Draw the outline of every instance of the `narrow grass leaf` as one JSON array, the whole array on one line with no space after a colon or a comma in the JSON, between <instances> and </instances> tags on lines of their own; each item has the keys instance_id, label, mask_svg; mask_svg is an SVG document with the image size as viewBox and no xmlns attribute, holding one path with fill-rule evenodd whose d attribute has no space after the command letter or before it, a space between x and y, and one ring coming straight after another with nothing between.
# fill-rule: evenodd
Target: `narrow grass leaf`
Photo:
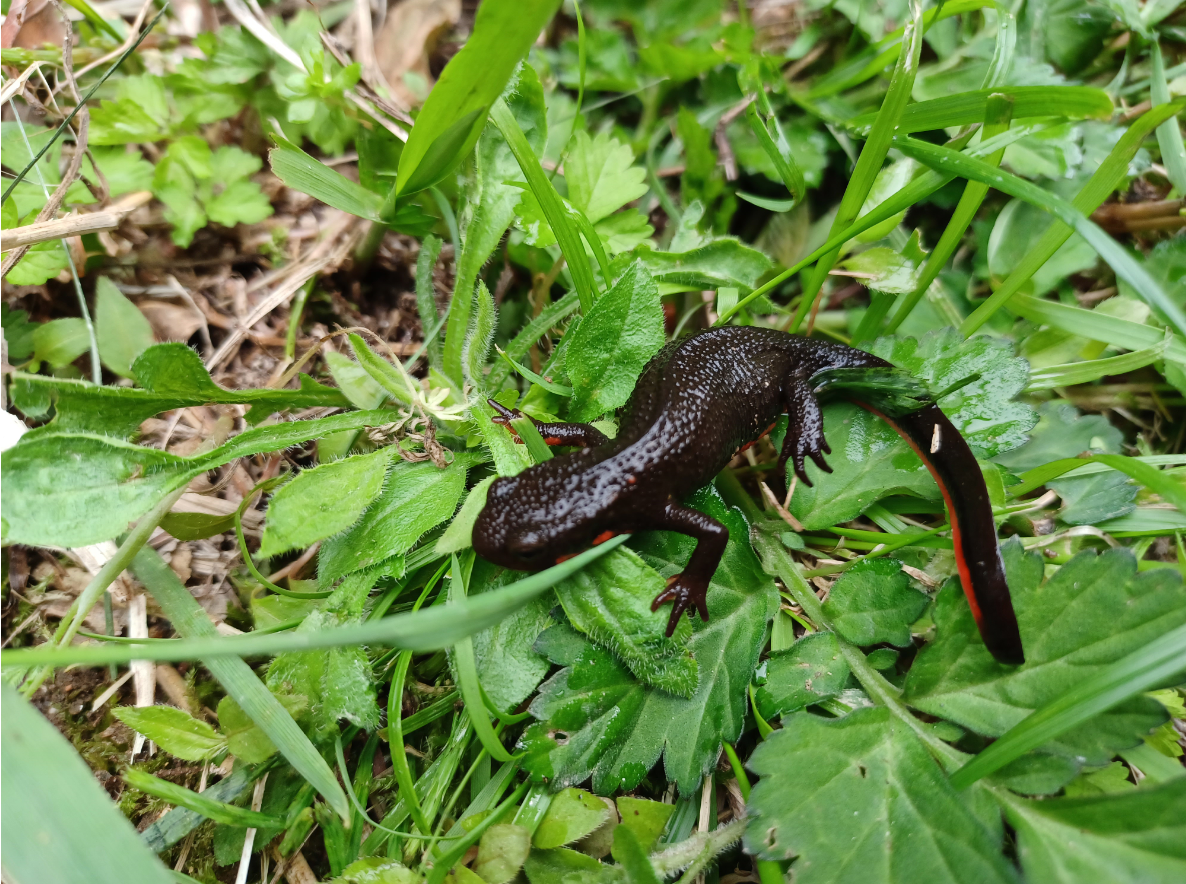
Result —
<instances>
[{"instance_id":1,"label":"narrow grass leaf","mask_svg":"<svg viewBox=\"0 0 1186 884\"><path fill-rule=\"evenodd\" d=\"M282 755L325 799L328 805L344 820L350 819L350 805L332 770L280 702L241 658L229 657L203 660L205 666L223 686L227 693L268 737ZM133 572L154 598L176 631L183 636L196 639L198 644L219 641L217 632L207 614L155 550L145 548L134 559ZM143 652L131 647L139 660L144 658Z\"/></svg>"},{"instance_id":2,"label":"narrow grass leaf","mask_svg":"<svg viewBox=\"0 0 1186 884\"><path fill-rule=\"evenodd\" d=\"M184 807L220 824L242 828L284 828L284 819L228 804L133 768L126 771L122 777L129 785L147 794L164 800L179 807Z\"/></svg>"},{"instance_id":3,"label":"narrow grass leaf","mask_svg":"<svg viewBox=\"0 0 1186 884\"><path fill-rule=\"evenodd\" d=\"M539 161L505 101L498 99L490 111L490 117L508 143L525 177L527 182L560 246L567 263L584 313L592 307L595 295L593 272L581 240L581 234L560 196L540 165Z\"/></svg>"},{"instance_id":4,"label":"narrow grass leaf","mask_svg":"<svg viewBox=\"0 0 1186 884\"><path fill-rule=\"evenodd\" d=\"M149 645L105 645L101 647L74 646L58 649L44 647L4 650L0 656L0 666L16 666L127 663L134 659L165 661L203 659L208 667L225 657L250 657L359 644L405 648L416 651L438 650L456 644L457 640L491 626L581 568L625 542L629 535L620 535L547 570L534 574L506 587L473 597L447 608L440 607L414 613L400 614L375 621L312 633L289 632L226 638L205 635ZM176 627L178 619L169 617Z\"/></svg>"},{"instance_id":5,"label":"narrow grass leaf","mask_svg":"<svg viewBox=\"0 0 1186 884\"><path fill-rule=\"evenodd\" d=\"M1008 487L1009 492L1015 499L1066 473L1094 462L1102 464L1124 473L1178 508L1181 512L1186 513L1186 488L1173 477L1151 465L1135 458L1114 454L1099 454L1088 457L1060 459L1025 472L1021 476L1022 483Z\"/></svg>"},{"instance_id":6,"label":"narrow grass leaf","mask_svg":"<svg viewBox=\"0 0 1186 884\"><path fill-rule=\"evenodd\" d=\"M524 357L541 336L576 312L580 306L579 295L575 291L568 293L558 300L545 307L539 315L526 324L523 328L505 348L505 354L511 360L516 362ZM507 364L495 364L487 377L488 388L495 390L500 389L512 370Z\"/></svg>"},{"instance_id":7,"label":"narrow grass leaf","mask_svg":"<svg viewBox=\"0 0 1186 884\"><path fill-rule=\"evenodd\" d=\"M1077 213L1086 216L1094 212L1115 189L1127 174L1129 164L1146 137L1158 127L1186 107L1186 97L1173 102L1153 108L1137 119L1117 142L1091 178L1075 198L1072 204ZM960 327L961 333L969 337L1017 293L1021 288L1071 236L1074 227L1059 218L1046 230L1039 242L1025 257L996 291L969 316Z\"/></svg>"},{"instance_id":8,"label":"narrow grass leaf","mask_svg":"<svg viewBox=\"0 0 1186 884\"><path fill-rule=\"evenodd\" d=\"M1186 341L1175 335L1168 335L1157 327L1110 316L1104 313L1017 293L1009 303L1008 310L1033 322L1043 324L1070 334L1109 344L1115 347L1133 350L1146 349L1165 344L1165 357L1186 365Z\"/></svg>"},{"instance_id":9,"label":"narrow grass leaf","mask_svg":"<svg viewBox=\"0 0 1186 884\"><path fill-rule=\"evenodd\" d=\"M290 188L309 195L328 205L364 219L379 223L383 201L381 197L349 179L314 158L280 135L273 132L272 136L278 146L268 151L272 171Z\"/></svg>"},{"instance_id":10,"label":"narrow grass leaf","mask_svg":"<svg viewBox=\"0 0 1186 884\"><path fill-rule=\"evenodd\" d=\"M995 94L1003 95L1013 102L1013 119L1036 117L1064 117L1070 119L1107 119L1112 115L1113 105L1106 92L1092 87L1043 85L1039 86L1012 86L982 89L909 105L903 113L897 131L901 135L978 123L985 121L990 97ZM877 118L877 114L865 114L853 120L851 126L858 135L868 134Z\"/></svg>"},{"instance_id":11,"label":"narrow grass leaf","mask_svg":"<svg viewBox=\"0 0 1186 884\"><path fill-rule=\"evenodd\" d=\"M1164 344L1155 347L1136 351L1115 357L1077 362L1037 369L1032 372L1026 392L1090 383L1104 377L1124 374L1152 364L1163 358Z\"/></svg>"},{"instance_id":12,"label":"narrow grass leaf","mask_svg":"<svg viewBox=\"0 0 1186 884\"><path fill-rule=\"evenodd\" d=\"M1164 315L1179 333L1186 335L1186 314L1178 304L1166 294L1157 281L1119 243L1086 217L1073 205L1038 186L1009 173L997 169L982 161L949 149L910 138L896 137L893 144L904 153L934 168L949 169L964 177L984 183L1047 211L1080 234L1112 268L1120 278L1129 283L1141 298Z\"/></svg>"},{"instance_id":13,"label":"narrow grass leaf","mask_svg":"<svg viewBox=\"0 0 1186 884\"><path fill-rule=\"evenodd\" d=\"M914 0L909 5L910 15L888 91L853 171L831 228L832 235L851 225L858 215L887 155L894 134L910 97L918 67L923 38L923 18L921 2ZM828 253L819 261L805 286L799 306L789 328L793 333L798 330L808 310L815 301L839 255L838 250Z\"/></svg>"},{"instance_id":14,"label":"narrow grass leaf","mask_svg":"<svg viewBox=\"0 0 1186 884\"><path fill-rule=\"evenodd\" d=\"M957 789L964 789L1029 751L1038 747L1128 698L1156 686L1186 669L1186 625L1168 633L1085 680L1053 702L1031 714L952 775L951 784Z\"/></svg>"},{"instance_id":15,"label":"narrow grass leaf","mask_svg":"<svg viewBox=\"0 0 1186 884\"><path fill-rule=\"evenodd\" d=\"M1158 126L1156 131L1162 159L1170 180L1179 195L1186 194L1186 153L1179 121L1176 117L1167 120ZM1150 43L1150 52L1152 64L1151 97L1154 107L1169 104L1171 100L1171 95L1167 84L1162 50L1159 41L1155 39Z\"/></svg>"}]
</instances>

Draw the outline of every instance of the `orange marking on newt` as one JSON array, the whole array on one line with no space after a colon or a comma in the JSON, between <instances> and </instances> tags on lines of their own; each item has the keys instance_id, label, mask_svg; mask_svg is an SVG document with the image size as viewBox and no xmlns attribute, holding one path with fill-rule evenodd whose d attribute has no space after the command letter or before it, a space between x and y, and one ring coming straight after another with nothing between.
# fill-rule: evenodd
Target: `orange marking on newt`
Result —
<instances>
[{"instance_id":1,"label":"orange marking on newt","mask_svg":"<svg viewBox=\"0 0 1186 884\"><path fill-rule=\"evenodd\" d=\"M558 437L550 436L545 438L545 443L549 446L557 445L562 444L562 439Z\"/></svg>"},{"instance_id":2,"label":"orange marking on newt","mask_svg":"<svg viewBox=\"0 0 1186 884\"><path fill-rule=\"evenodd\" d=\"M558 565L570 559L575 557L575 553L571 554L566 554L559 556L556 560L556 564Z\"/></svg>"},{"instance_id":3,"label":"orange marking on newt","mask_svg":"<svg viewBox=\"0 0 1186 884\"><path fill-rule=\"evenodd\" d=\"M592 541L594 546L602 544L615 536L617 532L610 530L605 530Z\"/></svg>"}]
</instances>

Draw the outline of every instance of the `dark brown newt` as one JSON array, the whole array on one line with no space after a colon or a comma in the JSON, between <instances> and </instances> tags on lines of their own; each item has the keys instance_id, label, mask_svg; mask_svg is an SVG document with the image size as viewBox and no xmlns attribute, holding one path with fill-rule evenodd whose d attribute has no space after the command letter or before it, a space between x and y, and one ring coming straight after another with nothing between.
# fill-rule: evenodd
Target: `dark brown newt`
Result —
<instances>
[{"instance_id":1,"label":"dark brown newt","mask_svg":"<svg viewBox=\"0 0 1186 884\"><path fill-rule=\"evenodd\" d=\"M822 416L813 377L829 369L891 366L883 360L850 347L761 328L721 327L694 334L664 346L647 364L623 413L619 433L612 441L590 424L535 423L547 443L580 448L494 482L472 532L474 551L495 563L517 570L541 570L619 534L648 530L670 530L690 536L699 541L685 569L655 598L652 609L673 601L668 636L685 610L707 620L706 591L727 545L728 528L680 501L712 480L739 450L762 436L785 411L790 421L780 457L780 469L790 459L801 482L810 483L804 469L807 456L828 472ZM891 416L849 394L843 394L885 420L910 444L934 477L947 504L960 580L987 648L1001 662L1021 664L1023 650L1000 555L989 495L978 463L961 434L934 403L902 416ZM494 403L503 424L519 415Z\"/></svg>"}]
</instances>

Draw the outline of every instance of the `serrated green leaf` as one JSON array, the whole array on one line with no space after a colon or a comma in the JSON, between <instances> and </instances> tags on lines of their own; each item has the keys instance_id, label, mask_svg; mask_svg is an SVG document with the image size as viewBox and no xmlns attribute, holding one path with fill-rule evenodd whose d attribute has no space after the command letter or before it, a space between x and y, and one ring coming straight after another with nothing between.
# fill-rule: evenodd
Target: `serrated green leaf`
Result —
<instances>
[{"instance_id":1,"label":"serrated green leaf","mask_svg":"<svg viewBox=\"0 0 1186 884\"><path fill-rule=\"evenodd\" d=\"M302 471L274 495L269 504L259 552L260 557L269 558L292 549L302 548L351 527L381 489L394 450L389 447L369 454L354 456Z\"/></svg>"},{"instance_id":2,"label":"serrated green leaf","mask_svg":"<svg viewBox=\"0 0 1186 884\"><path fill-rule=\"evenodd\" d=\"M979 639L969 610L953 581L940 592L935 609L936 639L920 652L906 679L906 699L913 706L989 736L999 736L1083 680L1186 621L1186 602L1177 573L1164 569L1137 574L1136 562L1127 550L1110 550L1099 555L1091 551L1081 552L1043 583L1041 557L1023 552L1016 541L1003 545L1007 577L1028 658L1024 666L1013 668L994 662ZM1045 749L1093 764L1105 764L1117 750L1137 745L1143 735L1166 720L1164 707L1147 697L1136 697L1055 739Z\"/></svg>"},{"instance_id":3,"label":"serrated green leaf","mask_svg":"<svg viewBox=\"0 0 1186 884\"><path fill-rule=\"evenodd\" d=\"M611 266L615 276L624 271L631 261L640 261L656 281L691 288L715 289L724 286L730 286L749 291L756 287L761 277L774 266L762 252L731 238L719 238L684 252L663 252L641 245L632 252L618 256Z\"/></svg>"},{"instance_id":4,"label":"serrated green leaf","mask_svg":"<svg viewBox=\"0 0 1186 884\"><path fill-rule=\"evenodd\" d=\"M657 285L640 261L629 266L611 289L600 297L575 330L570 333L565 364L574 392L570 406L570 418L575 421L586 421L625 404L643 367L664 342L663 317Z\"/></svg>"},{"instance_id":5,"label":"serrated green leaf","mask_svg":"<svg viewBox=\"0 0 1186 884\"><path fill-rule=\"evenodd\" d=\"M687 647L692 630L690 621L682 620L671 637L665 636L669 613L664 609L651 611L651 600L665 589L665 580L631 550L622 547L557 586L557 595L572 625L596 642L612 651L641 683L687 698L696 693L698 666Z\"/></svg>"},{"instance_id":6,"label":"serrated green leaf","mask_svg":"<svg viewBox=\"0 0 1186 884\"><path fill-rule=\"evenodd\" d=\"M783 720L783 727L759 746L747 764L762 777L751 793L746 848L754 854L773 861L790 859L797 883L853 881L872 882L1015 882L1018 877L1000 853L1000 835L986 829L949 784L918 738L885 707L859 709L837 720L799 713Z\"/></svg>"},{"instance_id":7,"label":"serrated green leaf","mask_svg":"<svg viewBox=\"0 0 1186 884\"><path fill-rule=\"evenodd\" d=\"M1138 789L1123 794L1041 801L1009 801L1006 805L1007 817L1019 836L1018 855L1028 880L1065 884L1087 880L1111 884L1172 884L1186 875L1186 782L1180 779L1155 788Z\"/></svg>"},{"instance_id":8,"label":"serrated green leaf","mask_svg":"<svg viewBox=\"0 0 1186 884\"><path fill-rule=\"evenodd\" d=\"M963 342L954 330L944 328L920 339L889 337L874 340L869 351L906 370L933 390L943 390L977 372L980 378L945 397L938 403L979 456L993 456L1020 446L1036 419L1030 406L1011 400L1025 386L1028 374L1025 360L1013 357L1009 342L982 336ZM797 485L790 510L806 528L820 528L853 519L869 505L886 496L903 493L930 498L938 497L937 489L921 461L886 423L853 405L844 403L824 407L825 437L833 452L826 457L834 472L826 474L809 462L806 470L815 487Z\"/></svg>"},{"instance_id":9,"label":"serrated green leaf","mask_svg":"<svg viewBox=\"0 0 1186 884\"><path fill-rule=\"evenodd\" d=\"M755 698L763 718L770 719L791 713L839 694L849 680L850 668L841 652L835 634L828 632L806 634L786 650L773 652L766 663L765 681L755 692Z\"/></svg>"},{"instance_id":10,"label":"serrated green leaf","mask_svg":"<svg viewBox=\"0 0 1186 884\"><path fill-rule=\"evenodd\" d=\"M266 760L276 753L277 749L269 737L247 714L233 697L227 696L220 701L217 710L221 729L227 741L229 753L249 764L257 764ZM284 709L295 718L308 710L308 698L302 695L280 694L275 697Z\"/></svg>"},{"instance_id":11,"label":"serrated green leaf","mask_svg":"<svg viewBox=\"0 0 1186 884\"><path fill-rule=\"evenodd\" d=\"M596 223L646 193L645 171L642 167L633 165L634 155L630 148L602 130L592 139L585 131L579 131L574 135L565 164L565 180L568 186L569 199L573 206L584 213L590 222Z\"/></svg>"},{"instance_id":12,"label":"serrated green leaf","mask_svg":"<svg viewBox=\"0 0 1186 884\"><path fill-rule=\"evenodd\" d=\"M899 561L887 557L863 561L846 570L833 586L824 605L824 610L841 636L856 645L863 646L886 642L902 647L909 645L911 641L909 626L919 617L930 601L927 596L913 588Z\"/></svg>"},{"instance_id":13,"label":"serrated green leaf","mask_svg":"<svg viewBox=\"0 0 1186 884\"><path fill-rule=\"evenodd\" d=\"M133 377L132 364L147 349L155 343L152 327L137 307L106 277L100 277L96 283L95 300L95 331L101 360L104 366L114 373L126 377Z\"/></svg>"},{"instance_id":14,"label":"serrated green leaf","mask_svg":"<svg viewBox=\"0 0 1186 884\"><path fill-rule=\"evenodd\" d=\"M112 710L118 719L156 743L163 750L179 758L191 761L201 761L208 760L227 747L227 740L208 724L195 718L183 710L168 706L133 707L123 706Z\"/></svg>"},{"instance_id":15,"label":"serrated green leaf","mask_svg":"<svg viewBox=\"0 0 1186 884\"><path fill-rule=\"evenodd\" d=\"M573 629L556 627L541 635L537 649L565 667L545 683L530 710L538 720L521 737L525 770L556 785L571 785L592 776L592 789L601 794L634 788L662 756L667 778L689 792L715 763L723 741L735 741L743 726L746 703L744 693L735 689L749 680L778 600L771 579L764 574L749 545L746 521L710 488L699 491L689 504L727 524L731 539L708 592L709 623L695 622L690 647L701 668L697 691L689 700L642 686L607 652L583 641ZM695 541L669 533L651 533L638 536L636 550L665 576L679 572Z\"/></svg>"}]
</instances>

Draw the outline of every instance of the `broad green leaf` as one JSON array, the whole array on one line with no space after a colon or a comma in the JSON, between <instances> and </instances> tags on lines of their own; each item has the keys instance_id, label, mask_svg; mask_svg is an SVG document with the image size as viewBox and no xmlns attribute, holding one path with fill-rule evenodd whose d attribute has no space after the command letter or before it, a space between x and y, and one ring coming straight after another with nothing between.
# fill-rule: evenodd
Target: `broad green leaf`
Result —
<instances>
[{"instance_id":1,"label":"broad green leaf","mask_svg":"<svg viewBox=\"0 0 1186 884\"><path fill-rule=\"evenodd\" d=\"M219 701L217 710L221 729L227 740L230 754L250 764L262 763L275 754L277 749L269 737L253 720L233 697L228 696ZM308 709L307 697L280 693L275 698L290 716L300 716Z\"/></svg>"},{"instance_id":2,"label":"broad green leaf","mask_svg":"<svg viewBox=\"0 0 1186 884\"><path fill-rule=\"evenodd\" d=\"M644 851L651 851L663 833L675 808L674 804L628 796L621 796L615 801L621 818L620 824L630 829Z\"/></svg>"},{"instance_id":3,"label":"broad green leaf","mask_svg":"<svg viewBox=\"0 0 1186 884\"><path fill-rule=\"evenodd\" d=\"M484 126L487 112L499 97L514 70L557 9L557 0L500 0L481 6L471 35L462 49L449 61L422 108L400 157L397 181L397 195L405 196L433 185L459 164L473 148Z\"/></svg>"},{"instance_id":4,"label":"broad green leaf","mask_svg":"<svg viewBox=\"0 0 1186 884\"><path fill-rule=\"evenodd\" d=\"M569 787L556 794L532 838L532 846L536 849L551 849L575 842L597 829L609 817L610 809L601 799L583 790Z\"/></svg>"},{"instance_id":5,"label":"broad green leaf","mask_svg":"<svg viewBox=\"0 0 1186 884\"><path fill-rule=\"evenodd\" d=\"M175 707L159 705L141 708L124 706L112 710L118 719L156 743L163 750L179 758L191 761L202 761L210 759L227 746L226 738L220 735L208 724Z\"/></svg>"},{"instance_id":6,"label":"broad green leaf","mask_svg":"<svg viewBox=\"0 0 1186 884\"><path fill-rule=\"evenodd\" d=\"M611 289L600 297L570 337L564 364L574 390L569 417L575 421L589 420L625 404L643 367L664 342L663 317L657 286L641 262L636 261L629 266Z\"/></svg>"},{"instance_id":7,"label":"broad green leaf","mask_svg":"<svg viewBox=\"0 0 1186 884\"><path fill-rule=\"evenodd\" d=\"M492 475L483 479L468 492L461 507L437 542L435 552L439 555L447 555L454 552L458 552L472 545L472 531L478 515L485 506L489 488L498 476Z\"/></svg>"},{"instance_id":8,"label":"broad green leaf","mask_svg":"<svg viewBox=\"0 0 1186 884\"><path fill-rule=\"evenodd\" d=\"M19 262L4 277L5 281L15 285L42 285L48 280L56 277L69 267L69 258L61 240L48 240L32 245ZM82 320L52 320L48 325L54 322L69 322ZM46 356L41 358L50 359Z\"/></svg>"},{"instance_id":9,"label":"broad green leaf","mask_svg":"<svg viewBox=\"0 0 1186 884\"><path fill-rule=\"evenodd\" d=\"M524 865L524 871L530 884L565 884L569 881L591 882L589 884L600 884L611 881L618 882L620 878L611 867L584 853L565 848L556 848L547 850L532 850Z\"/></svg>"},{"instance_id":10,"label":"broad green leaf","mask_svg":"<svg viewBox=\"0 0 1186 884\"><path fill-rule=\"evenodd\" d=\"M1076 457L1086 453L1120 453L1124 435L1101 415L1083 415L1070 403L1060 400L1041 403L1037 408L1038 420L1031 431L1029 441L1018 447L995 456L993 461L1018 474L1058 459Z\"/></svg>"},{"instance_id":11,"label":"broad green leaf","mask_svg":"<svg viewBox=\"0 0 1186 884\"><path fill-rule=\"evenodd\" d=\"M657 282L694 289L714 289L724 286L732 286L748 291L754 289L763 275L774 265L762 252L731 238L720 238L683 252L663 252L655 250L643 244L630 253L618 256L612 264L613 273L620 274L633 261L640 261Z\"/></svg>"},{"instance_id":12,"label":"broad green leaf","mask_svg":"<svg viewBox=\"0 0 1186 884\"><path fill-rule=\"evenodd\" d=\"M34 545L81 546L116 537L169 493L200 474L242 456L275 451L335 432L385 424L391 412L349 412L315 420L289 422L246 431L213 451L192 457L182 457L97 434L43 432L25 435L22 441L2 454L5 497L3 523L4 542Z\"/></svg>"},{"instance_id":13,"label":"broad green leaf","mask_svg":"<svg viewBox=\"0 0 1186 884\"><path fill-rule=\"evenodd\" d=\"M849 680L850 668L841 652L835 634L828 632L806 634L786 650L773 652L765 665L765 681L755 692L755 699L763 718L771 719L791 713L839 694Z\"/></svg>"},{"instance_id":14,"label":"broad green leaf","mask_svg":"<svg viewBox=\"0 0 1186 884\"><path fill-rule=\"evenodd\" d=\"M1029 406L1011 400L1025 386L1028 372L1024 360L1013 357L1009 342L982 336L962 342L952 329L930 332L924 339L885 337L874 341L868 350L916 376L932 390L942 390L978 372L981 378L943 398L940 406L979 456L993 456L1021 445L1036 418ZM834 472L825 474L809 462L806 469L814 487L798 484L790 511L808 528L819 528L850 520L882 497L903 493L936 499L938 490L921 461L887 424L853 404L833 404L824 408L825 436L833 452L826 458Z\"/></svg>"},{"instance_id":15,"label":"broad green leaf","mask_svg":"<svg viewBox=\"0 0 1186 884\"><path fill-rule=\"evenodd\" d=\"M993 94L1005 94L1013 100L1013 119L1030 117L1063 117L1071 119L1095 118L1108 120L1114 108L1106 92L1100 89L1077 86L1001 86L994 88L962 93L932 100L916 102L906 107L896 132L902 134L976 124L984 121L989 98ZM850 125L860 134L869 131L877 114L865 114L851 121Z\"/></svg>"},{"instance_id":16,"label":"broad green leaf","mask_svg":"<svg viewBox=\"0 0 1186 884\"><path fill-rule=\"evenodd\" d=\"M929 602L929 597L913 588L899 561L888 558L878 558L861 562L846 570L832 587L823 609L840 635L854 644L864 646L885 642L901 647L909 645L911 640L909 627L921 614Z\"/></svg>"},{"instance_id":17,"label":"broad green leaf","mask_svg":"<svg viewBox=\"0 0 1186 884\"><path fill-rule=\"evenodd\" d=\"M27 311L11 309L7 304L0 304L3 333L10 362L19 363L23 362L33 353L34 345L32 334L38 324L30 322ZM13 204L10 202L3 205L6 207Z\"/></svg>"},{"instance_id":18,"label":"broad green leaf","mask_svg":"<svg viewBox=\"0 0 1186 884\"><path fill-rule=\"evenodd\" d=\"M989 832L948 783L937 764L911 730L884 707L859 709L839 719L826 719L802 712L783 720L783 726L758 747L747 764L762 778L750 795L746 848L759 857L775 860L791 860L796 882L950 882L1014 882L1018 877L1000 852L1000 832Z\"/></svg>"},{"instance_id":19,"label":"broad green leaf","mask_svg":"<svg viewBox=\"0 0 1186 884\"><path fill-rule=\"evenodd\" d=\"M269 558L292 549L303 548L350 527L381 490L394 450L389 447L372 453L347 458L302 471L274 495L269 504L259 552L260 557Z\"/></svg>"},{"instance_id":20,"label":"broad green leaf","mask_svg":"<svg viewBox=\"0 0 1186 884\"><path fill-rule=\"evenodd\" d=\"M1098 770L1082 773L1074 780L1066 785L1064 793L1067 798L1090 797L1127 791L1136 787L1129 779L1130 771L1122 761L1115 761Z\"/></svg>"},{"instance_id":21,"label":"broad green leaf","mask_svg":"<svg viewBox=\"0 0 1186 884\"><path fill-rule=\"evenodd\" d=\"M360 519L350 529L324 541L319 554L319 581L326 586L337 578L384 562L396 577L403 574L402 556L424 533L452 516L463 493L468 460L459 457L443 470L430 462L410 463L398 460L390 465L383 489Z\"/></svg>"},{"instance_id":22,"label":"broad green leaf","mask_svg":"<svg viewBox=\"0 0 1186 884\"><path fill-rule=\"evenodd\" d=\"M68 365L88 350L91 341L84 320L77 318L54 319L37 326L32 333L32 340L34 349L33 360L47 362L52 368L60 368ZM7 279L15 284L22 284L13 279L11 273Z\"/></svg>"},{"instance_id":23,"label":"broad green leaf","mask_svg":"<svg viewBox=\"0 0 1186 884\"><path fill-rule=\"evenodd\" d=\"M114 373L126 377L133 377L131 366L138 356L155 343L151 325L137 307L106 277L100 277L96 283L95 304L95 328L100 357L105 367Z\"/></svg>"},{"instance_id":24,"label":"broad green leaf","mask_svg":"<svg viewBox=\"0 0 1186 884\"><path fill-rule=\"evenodd\" d=\"M1008 667L993 661L979 638L969 610L953 580L940 592L934 612L937 638L920 652L906 679L906 699L912 706L989 736L1000 736L1029 715L1101 669L1186 622L1186 604L1178 574L1165 568L1138 574L1135 561L1128 550L1082 551L1043 583L1041 557L1024 553L1016 541L1004 544L1006 572L1028 660L1022 667ZM1166 720L1164 707L1147 697L1136 697L1055 739L1045 749L1093 764L1106 764L1117 750L1135 746L1143 735Z\"/></svg>"},{"instance_id":25,"label":"broad green leaf","mask_svg":"<svg viewBox=\"0 0 1186 884\"><path fill-rule=\"evenodd\" d=\"M633 165L634 155L630 148L604 131L591 138L587 132L579 131L574 135L565 164L565 180L568 186L568 198L576 208L583 212L590 222L596 223L646 193L645 171L642 167Z\"/></svg>"},{"instance_id":26,"label":"broad green leaf","mask_svg":"<svg viewBox=\"0 0 1186 884\"><path fill-rule=\"evenodd\" d=\"M130 880L151 884L169 884L175 879L141 842L139 836L65 737L6 681L0 687L2 710L0 717L2 761L8 798L2 805L2 847L5 875L16 881L93 882L97 884L122 884Z\"/></svg>"},{"instance_id":27,"label":"broad green leaf","mask_svg":"<svg viewBox=\"0 0 1186 884\"><path fill-rule=\"evenodd\" d=\"M713 490L706 488L693 497L691 505L724 522L730 531L730 542L708 592L709 623L694 622L690 647L700 666L698 690L689 700L639 684L611 654L587 642L571 629L556 626L543 634L536 647L564 668L545 683L530 710L538 720L521 737L525 770L560 787L592 778L592 789L600 794L633 789L662 756L667 777L687 793L716 762L722 741L733 741L741 734L746 710L745 694L736 687L748 682L778 600L771 579L764 574L749 545L747 525L738 512L727 508ZM695 542L680 535L657 533L640 535L636 549L665 576L680 571Z\"/></svg>"},{"instance_id":28,"label":"broad green leaf","mask_svg":"<svg viewBox=\"0 0 1186 884\"><path fill-rule=\"evenodd\" d=\"M330 206L371 221L379 222L382 198L315 159L295 145L278 135L272 134L278 145L270 150L269 155L272 171L287 185L297 191L308 194Z\"/></svg>"},{"instance_id":29,"label":"broad green leaf","mask_svg":"<svg viewBox=\"0 0 1186 884\"><path fill-rule=\"evenodd\" d=\"M319 383L302 373L298 389L262 389L228 390L215 384L198 355L184 343L166 343L148 347L132 363L130 371L142 388L97 386L81 381L18 373L14 374L13 391L14 404L30 417L44 417L54 407L55 415L51 425L56 430L92 432L125 437L133 434L144 420L158 413L186 406L215 403L238 403L252 405L248 421L257 424L274 412L288 409L321 406L342 406L349 402L342 392Z\"/></svg>"},{"instance_id":30,"label":"broad green leaf","mask_svg":"<svg viewBox=\"0 0 1186 884\"><path fill-rule=\"evenodd\" d=\"M1102 884L1168 884L1182 880L1186 871L1186 780L1181 779L1153 788L1143 788L1120 794L1038 801L1010 800L1005 807L1009 823L1017 830L1019 859L1029 880L1065 884L1088 880Z\"/></svg>"},{"instance_id":31,"label":"broad green leaf","mask_svg":"<svg viewBox=\"0 0 1186 884\"><path fill-rule=\"evenodd\" d=\"M506 884L516 876L531 850L531 833L523 826L511 824L492 825L481 838L473 870L480 879L488 884Z\"/></svg>"},{"instance_id":32,"label":"broad green leaf","mask_svg":"<svg viewBox=\"0 0 1186 884\"><path fill-rule=\"evenodd\" d=\"M550 669L547 659L534 650L534 644L540 633L552 623L549 613L556 603L550 593L526 604L498 623L474 635L473 648L477 672L482 688L496 709L513 710L534 691ZM469 582L469 593L471 597L509 585L523 576L520 572L504 570L478 558L475 562Z\"/></svg>"},{"instance_id":33,"label":"broad green leaf","mask_svg":"<svg viewBox=\"0 0 1186 884\"><path fill-rule=\"evenodd\" d=\"M682 620L670 638L665 635L669 614L666 609L651 611L651 600L665 589L665 580L634 552L624 548L602 559L557 586L557 595L571 623L598 644L611 650L641 683L687 698L694 694L697 686L697 662L687 649L692 630L690 622Z\"/></svg>"},{"instance_id":34,"label":"broad green leaf","mask_svg":"<svg viewBox=\"0 0 1186 884\"><path fill-rule=\"evenodd\" d=\"M422 884L423 876L418 872L411 869L396 861L376 856L368 856L357 860L345 867L337 880L342 884ZM450 882L450 884L462 884L462 882Z\"/></svg>"}]
</instances>

